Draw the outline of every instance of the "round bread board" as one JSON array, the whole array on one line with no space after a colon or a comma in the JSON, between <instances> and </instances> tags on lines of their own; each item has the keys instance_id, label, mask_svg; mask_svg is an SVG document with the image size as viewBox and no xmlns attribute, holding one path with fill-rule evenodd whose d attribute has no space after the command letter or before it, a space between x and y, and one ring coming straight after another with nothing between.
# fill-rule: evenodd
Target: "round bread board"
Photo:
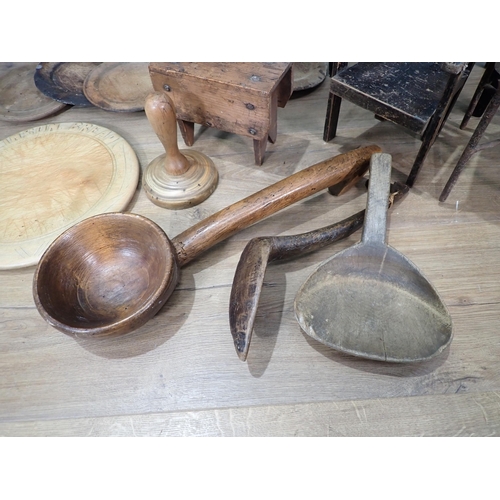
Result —
<instances>
[{"instance_id":1,"label":"round bread board","mask_svg":"<svg viewBox=\"0 0 500 500\"><path fill-rule=\"evenodd\" d=\"M0 269L19 268L37 264L40 257L53 240L72 225L90 216L106 212L121 211L128 205L136 191L139 178L139 163L133 148L120 136L107 128L87 123L62 123L38 126L24 131L0 141L0 185L2 189L0 200Z\"/></svg>"}]
</instances>

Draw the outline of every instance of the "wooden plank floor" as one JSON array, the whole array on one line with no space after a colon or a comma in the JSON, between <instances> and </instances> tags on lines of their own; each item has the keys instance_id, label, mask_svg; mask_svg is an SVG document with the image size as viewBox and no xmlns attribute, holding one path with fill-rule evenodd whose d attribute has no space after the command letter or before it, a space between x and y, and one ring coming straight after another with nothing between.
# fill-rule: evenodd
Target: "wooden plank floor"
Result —
<instances>
[{"instance_id":1,"label":"wooden plank floor","mask_svg":"<svg viewBox=\"0 0 500 500\"><path fill-rule=\"evenodd\" d=\"M0 436L485 436L500 435L500 147L481 151L471 161L445 204L437 199L479 119L473 118L466 130L459 130L459 123L483 71L477 65L408 197L391 209L388 224L388 242L415 263L438 290L453 318L454 338L450 347L432 361L407 365L387 364L350 357L327 348L302 333L293 316L293 301L298 288L323 260L360 240L360 233L315 253L268 266L248 361L240 362L233 348L228 319L229 294L236 265L246 243L253 237L299 233L325 226L365 208L366 190L363 181L338 199L324 192L284 210L222 242L182 269L181 279L173 295L157 316L135 332L115 339L76 339L62 334L45 323L34 306L31 287L35 267L0 272ZM405 181L421 142L393 124L380 122L369 112L344 102L337 137L328 144L322 138L328 91L327 81L313 91L289 101L279 112L277 143L269 144L263 166L255 166L251 139L197 126L193 148L213 158L221 178L216 192L200 206L180 211L163 210L149 202L140 185L127 211L141 214L157 222L171 238L212 213L280 179L321 160L362 145L377 144L393 156L393 179ZM143 113L113 113L95 108L70 109L54 117L26 124L0 123L0 140L40 123L89 122L108 127L124 137L133 147L143 169L164 150ZM500 116L495 117L484 140L500 136ZM179 136L179 148L186 148Z\"/></svg>"}]
</instances>

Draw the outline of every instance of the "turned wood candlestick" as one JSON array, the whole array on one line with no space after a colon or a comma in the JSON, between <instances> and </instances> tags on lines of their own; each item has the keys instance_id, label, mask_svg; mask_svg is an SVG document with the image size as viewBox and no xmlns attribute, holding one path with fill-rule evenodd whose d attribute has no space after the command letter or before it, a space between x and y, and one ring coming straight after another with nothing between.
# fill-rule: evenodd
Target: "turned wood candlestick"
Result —
<instances>
[{"instance_id":1,"label":"turned wood candlestick","mask_svg":"<svg viewBox=\"0 0 500 500\"><path fill-rule=\"evenodd\" d=\"M191 150L179 150L177 144L177 125L175 107L169 96L163 92L153 92L146 97L145 110L148 119L152 127L165 149L165 153L154 159L145 170L143 178L143 186L148 197L155 204L165 208L174 209L183 209L199 204L212 194L218 184L218 172L212 160L202 153Z\"/></svg>"}]
</instances>

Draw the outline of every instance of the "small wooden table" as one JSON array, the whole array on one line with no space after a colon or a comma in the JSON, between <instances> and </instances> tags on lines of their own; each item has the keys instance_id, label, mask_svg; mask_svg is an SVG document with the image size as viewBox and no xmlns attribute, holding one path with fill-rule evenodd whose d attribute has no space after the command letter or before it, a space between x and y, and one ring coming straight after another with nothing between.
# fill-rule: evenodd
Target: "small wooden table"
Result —
<instances>
[{"instance_id":1,"label":"small wooden table","mask_svg":"<svg viewBox=\"0 0 500 500\"><path fill-rule=\"evenodd\" d=\"M192 146L194 142L194 127L195 123L229 132L252 137L254 146L255 160L257 165L262 165L268 139L273 144L277 136L277 107L285 107L293 91L292 63L163 63L149 63L149 70L154 89L168 91L175 104L180 130L186 145Z\"/></svg>"}]
</instances>

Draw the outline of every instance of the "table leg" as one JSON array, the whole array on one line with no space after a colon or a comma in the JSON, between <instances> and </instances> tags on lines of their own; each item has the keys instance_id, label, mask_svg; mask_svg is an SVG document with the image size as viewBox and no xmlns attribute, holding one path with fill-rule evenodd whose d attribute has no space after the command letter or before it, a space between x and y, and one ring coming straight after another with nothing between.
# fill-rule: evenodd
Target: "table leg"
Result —
<instances>
[{"instance_id":1,"label":"table leg","mask_svg":"<svg viewBox=\"0 0 500 500\"><path fill-rule=\"evenodd\" d=\"M263 162L263 161L266 149L268 139L269 135L267 135L262 139L255 139L253 140L255 160L256 165L262 166Z\"/></svg>"},{"instance_id":2,"label":"table leg","mask_svg":"<svg viewBox=\"0 0 500 500\"><path fill-rule=\"evenodd\" d=\"M191 147L194 143L194 122L185 121L185 120L178 119L177 121L179 126L180 131L186 145Z\"/></svg>"},{"instance_id":3,"label":"table leg","mask_svg":"<svg viewBox=\"0 0 500 500\"><path fill-rule=\"evenodd\" d=\"M277 112L278 114L277 107L278 107L277 96L275 93L271 98L270 109L270 121L268 135L269 142L274 144L276 140L277 136Z\"/></svg>"}]
</instances>

